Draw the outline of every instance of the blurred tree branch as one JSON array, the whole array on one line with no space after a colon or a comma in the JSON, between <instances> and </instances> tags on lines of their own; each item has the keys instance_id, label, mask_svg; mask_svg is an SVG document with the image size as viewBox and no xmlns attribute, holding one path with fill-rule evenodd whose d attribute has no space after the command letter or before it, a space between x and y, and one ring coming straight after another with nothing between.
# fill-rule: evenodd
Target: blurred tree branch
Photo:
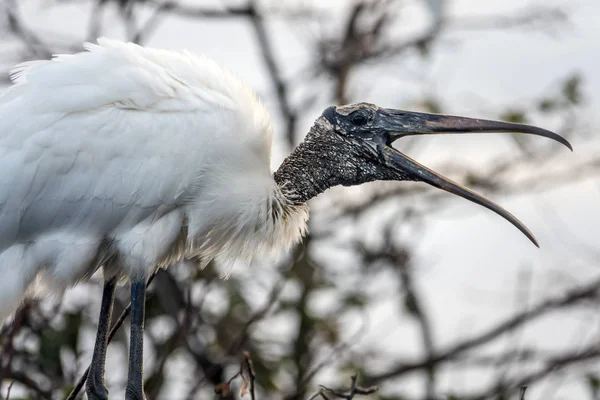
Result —
<instances>
[{"instance_id":1,"label":"blurred tree branch","mask_svg":"<svg viewBox=\"0 0 600 400\"><path fill-rule=\"evenodd\" d=\"M549 298L492 325L484 331L457 339L455 343L439 348L434 341L436 321L427 311L428 293L420 292L415 272L420 267L412 257L413 249L387 231L381 246L370 247L359 241L348 243L354 257L347 265L348 274L356 274L356 287L345 287L327 273L337 262L323 261L320 243L332 241L339 228L334 222L371 215L372 210L392 200L406 205L418 194L421 206L403 221L407 224L446 205L445 194L407 183L395 185L374 185L364 190L370 194L360 201L331 197L327 213L315 213L312 224L316 228L303 245L296 248L292 260L275 268L268 284L262 287L263 302L256 302L254 293L243 293L246 287L258 288L258 278L221 280L215 264L198 273L181 268L172 268L158 278L159 291L152 288L147 307L147 325L162 327L157 335L148 329L148 343L155 355L147 370L148 398L161 398L170 378L168 364L179 354L185 355L192 377L179 377L187 399L206 398L238 362L239 351L251 351L253 367L246 365L247 388L253 399L254 389L269 398L304 399L315 390L310 386L330 369L345 365L358 366L366 381L386 385L419 373L425 377L423 399L439 398L440 372L446 365L497 368L519 363L529 366L519 374L505 374L476 393L458 393L456 398L502 398L562 370L600 359L599 348L594 342L577 351L551 352L528 346L488 355L481 349L515 329L525 328L535 320L567 309L580 308L598 304L600 279ZM354 89L353 82L360 82L362 69L392 65L396 69L415 57L424 66L435 51L444 46L450 33L474 30L533 30L553 33L570 23L568 8L539 3L512 13L497 15L452 16L428 3L432 22L424 30L399 36L392 33L395 26L411 23L402 15L403 2L396 0L355 1L344 5L337 26L331 16L313 8L278 6L257 1L225 3L221 6L157 0L77 0L81 4L90 4L91 14L86 36L89 41L102 34L107 24L102 14L111 6L118 11L122 25L128 40L144 44L150 39L167 15L197 20L234 18L247 22L253 31L285 128L280 139L290 148L304 132L298 131L305 104L310 106L318 96L327 96L327 102L346 103L365 97L363 88ZM76 338L94 325L86 317L90 305L72 313L43 310L35 303L0 332L0 381L17 382L13 391L20 390L36 398L65 397L72 381L63 354L87 363ZM545 168L561 159L557 147L539 148L526 141L513 140L518 157L500 156L483 168L467 164L445 164L439 168L469 186L496 194L534 193L540 189L568 184L599 175L600 159L594 156L581 157L566 168ZM394 297L416 325L423 358L394 362L386 371L376 371L366 360L377 355L357 344L367 328L348 338L341 320L343 315L361 316L369 312L369 300L364 285L373 275L391 273L400 291ZM525 121L533 114L562 120L561 132L579 136L576 111L585 101L580 76L574 75L565 79L558 92L542 93L529 104L512 104L507 110L491 104L489 112L509 120ZM311 71L311 83L303 76L288 80L281 51L274 42L270 22L278 18L287 22L318 23L323 34L306 43L312 51L306 71ZM9 38L22 49L17 61L47 57L62 50L80 49L81 37L68 41L27 29L18 2L8 0L0 10L5 14ZM323 386L312 398L349 398L372 389L358 387L354 376L350 390L336 391ZM330 313L319 313L314 304L319 295L334 292L338 304ZM435 94L418 104L427 112L445 112L443 102ZM276 325L289 328L285 335L273 332ZM389 354L382 354L380 359L390 364ZM325 89L320 77L333 85ZM30 350L30 342L44 350ZM298 88L305 98L297 102ZM236 398L232 391L221 398ZM142 10L150 17L141 20Z\"/></svg>"},{"instance_id":2,"label":"blurred tree branch","mask_svg":"<svg viewBox=\"0 0 600 400\"><path fill-rule=\"evenodd\" d=\"M532 307L528 310L518 313L497 324L483 333L464 339L444 350L438 352L435 356L412 363L398 363L396 367L384 373L371 375L368 380L370 382L379 383L385 380L420 369L427 368L453 359L460 354L476 348L497 338L508 331L516 327L529 322L547 313L577 305L587 301L597 302L600 294L600 278L588 284L569 290L565 294L550 298ZM597 350L589 350L580 354L570 354L550 360L550 364L558 366L570 363L580 359L589 359L597 356ZM532 374L527 380L523 379L515 386L519 387L532 381L537 377L541 377L550 372L552 368L548 367L538 374Z\"/></svg>"},{"instance_id":3,"label":"blurred tree branch","mask_svg":"<svg viewBox=\"0 0 600 400\"><path fill-rule=\"evenodd\" d=\"M374 386L368 387L362 387L357 385L358 374L356 372L351 378L351 385L350 389L346 391L342 390L337 390L322 386L320 390L309 398L309 400L313 400L319 397L325 400L329 400L332 398L339 398L347 400L352 400L357 395L369 395L377 392L379 388Z\"/></svg>"}]
</instances>

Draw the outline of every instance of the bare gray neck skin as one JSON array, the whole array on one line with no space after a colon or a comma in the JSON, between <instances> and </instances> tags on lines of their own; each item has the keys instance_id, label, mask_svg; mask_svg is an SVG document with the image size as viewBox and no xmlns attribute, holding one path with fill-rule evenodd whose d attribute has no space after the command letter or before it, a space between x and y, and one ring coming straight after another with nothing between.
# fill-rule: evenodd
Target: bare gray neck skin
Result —
<instances>
[{"instance_id":1,"label":"bare gray neck skin","mask_svg":"<svg viewBox=\"0 0 600 400\"><path fill-rule=\"evenodd\" d=\"M398 179L375 162L369 161L374 158L365 148L350 141L333 132L330 124L325 118L319 117L305 138L285 160L274 174L274 179L284 195L293 205L301 205L329 188L339 185L351 186L376 180Z\"/></svg>"}]
</instances>

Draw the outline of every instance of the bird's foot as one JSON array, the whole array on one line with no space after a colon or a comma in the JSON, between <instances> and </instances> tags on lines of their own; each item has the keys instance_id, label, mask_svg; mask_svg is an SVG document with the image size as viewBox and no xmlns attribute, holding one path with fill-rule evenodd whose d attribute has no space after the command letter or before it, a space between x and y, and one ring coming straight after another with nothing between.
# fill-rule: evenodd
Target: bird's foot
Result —
<instances>
[{"instance_id":1,"label":"bird's foot","mask_svg":"<svg viewBox=\"0 0 600 400\"><path fill-rule=\"evenodd\" d=\"M96 382L93 380L88 380L86 383L86 392L88 400L108 400L108 390L104 384Z\"/></svg>"}]
</instances>

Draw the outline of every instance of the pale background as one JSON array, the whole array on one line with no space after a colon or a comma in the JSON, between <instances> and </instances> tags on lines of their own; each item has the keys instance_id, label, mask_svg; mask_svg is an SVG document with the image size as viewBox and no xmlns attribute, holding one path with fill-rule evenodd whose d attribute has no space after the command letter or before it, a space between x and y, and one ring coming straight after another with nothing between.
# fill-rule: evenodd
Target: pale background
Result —
<instances>
[{"instance_id":1,"label":"pale background","mask_svg":"<svg viewBox=\"0 0 600 400\"><path fill-rule=\"evenodd\" d=\"M430 209L419 226L398 230L404 241L414 244L415 278L432 321L436 346L443 347L465 334L481 331L507 316L580 284L584 284L600 277L600 225L598 171L592 160L597 159L600 91L600 2L592 0L563 1L450 0L445 3L445 16L508 15L542 3L564 7L569 21L557 28L474 31L461 29L442 34L439 47L425 63L410 53L395 69L393 63L361 67L360 78L352 81L350 87L360 87L359 96L351 95L351 101L369 101L385 106L410 109L419 108L417 100L433 93L448 113L496 118L492 110L531 102L542 94L559 90L560 80L575 72L581 75L585 103L576 110L576 122L571 138L575 153L559 148L553 157L537 165L533 163L509 179L516 187L520 181L553 174L561 177L537 188L493 193L491 197L521 219L536 235L542 248L537 249L509 224L489 211L450 196L442 196L444 207ZM212 57L244 78L268 104L279 128L282 123L276 100L250 24L239 19L199 20L166 14L144 45L175 49L185 48ZM389 362L422 355L418 329L397 312L396 281L381 273L368 282L355 280L344 272L352 269L352 257L332 244L319 250L316 258L329 259L339 285L363 285L371 295L366 332L352 347L385 349ZM600 315L597 304L552 314L529 324L525 330L506 334L484 350L501 349L518 343L552 352L582 348L599 341ZM490 160L508 156L518 148L514 142L496 135L471 137L421 138L406 153L443 173L452 173L444 167L457 163L484 170ZM20 4L21 14L30 30L66 45L86 38L92 2L60 2L25 0ZM306 38L317 33L305 22L283 23L277 20L269 25L270 33L284 77L294 77L311 60ZM598 361L576 366L529 387L527 399L589 399L589 388L581 371L599 371ZM436 390L437 394L476 390L497 377L490 368L441 369ZM395 28L393 34L406 37L426 29L432 22L437 2L402 1L403 21L411 21ZM334 31L339 16L343 15L349 2L340 1L266 2L278 6L317 8L329 17L326 28ZM357 234L378 241L382 216L394 215L383 208L376 217L356 222L357 229L346 227L338 237L342 241ZM336 204L338 195L360 198L363 188L334 188L330 196L312 203L314 215L327 215ZM384 392L393 393L397 388L408 397L422 395L422 379L416 377L381 384ZM334 100L323 96L304 110L297 132L306 132L321 110ZM178 388L187 372L185 360L172 364L168 389L161 396L177 399ZM8 34L1 38L0 64L6 68L19 60L18 46ZM109 382L122 382L124 361L121 353L108 356ZM233 273L239 277L268 275L267 265L237 266ZM326 311L337 299L326 291L311 299L315 312ZM545 128L561 130L560 119L532 113L530 121ZM98 286L95 291L78 288L67 293L65 304L101 294ZM363 323L350 313L343 322L343 336L352 337ZM282 317L262 329L284 335L293 320ZM274 170L287 153L287 146L276 140L272 163ZM122 26L108 23L101 34L123 39ZM338 376L334 366L319 376L324 384ZM94 331L88 331L82 344L90 356ZM257 303L266 296L266 290L253 287ZM506 373L518 375L528 367L515 366ZM118 18L116 10L104 12L107 21ZM536 139L542 149L559 145ZM142 9L138 13L141 22L152 13ZM292 296L296 288L290 284L284 296ZM405 200L419 205L419 194ZM206 303L218 308L218 296ZM388 367L385 359L372 370ZM220 3L187 1L190 5ZM117 388L110 393L118 397L123 395ZM402 151L403 142L395 144Z\"/></svg>"}]
</instances>

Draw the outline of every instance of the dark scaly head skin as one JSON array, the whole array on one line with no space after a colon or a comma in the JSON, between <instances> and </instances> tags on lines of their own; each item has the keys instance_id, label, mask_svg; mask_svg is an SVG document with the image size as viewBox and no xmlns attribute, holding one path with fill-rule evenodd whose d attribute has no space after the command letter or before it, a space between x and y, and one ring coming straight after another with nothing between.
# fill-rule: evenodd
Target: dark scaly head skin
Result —
<instances>
[{"instance_id":1,"label":"dark scaly head skin","mask_svg":"<svg viewBox=\"0 0 600 400\"><path fill-rule=\"evenodd\" d=\"M289 198L293 199L294 204L299 205L318 195L327 189L338 185L353 186L377 180L398 180L398 175L387 168L382 162L380 150L384 143L381 135L376 135L371 132L359 130L351 124L337 125L331 122L331 116L327 114L331 107L317 119L304 139L284 161L274 175L275 180Z\"/></svg>"},{"instance_id":2,"label":"dark scaly head skin","mask_svg":"<svg viewBox=\"0 0 600 400\"><path fill-rule=\"evenodd\" d=\"M352 186L377 180L422 181L476 203L497 213L519 229L537 246L536 238L517 218L501 207L482 196L431 170L393 148L391 143L402 137L412 135L460 133L511 132L542 136L558 141L572 150L568 141L555 133L534 126L497 121L415 112L384 108L367 103L328 107L316 121L305 139L283 163L273 176L283 192L294 205L300 205L329 188L337 185Z\"/></svg>"}]
</instances>

